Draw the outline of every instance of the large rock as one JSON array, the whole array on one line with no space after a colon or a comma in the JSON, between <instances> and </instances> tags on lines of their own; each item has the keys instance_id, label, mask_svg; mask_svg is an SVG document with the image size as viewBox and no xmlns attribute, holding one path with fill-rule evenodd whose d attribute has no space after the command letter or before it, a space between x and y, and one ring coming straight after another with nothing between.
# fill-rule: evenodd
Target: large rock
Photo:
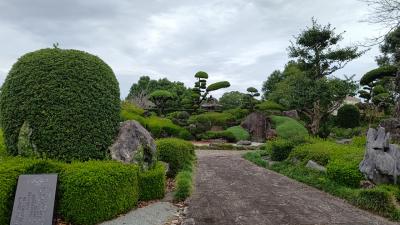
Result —
<instances>
[{"instance_id":1,"label":"large rock","mask_svg":"<svg viewBox=\"0 0 400 225\"><path fill-rule=\"evenodd\" d=\"M319 165L317 162L310 160L309 160L306 165L306 167L310 168L311 169L323 172L326 172L327 169L323 166Z\"/></svg>"},{"instance_id":2,"label":"large rock","mask_svg":"<svg viewBox=\"0 0 400 225\"><path fill-rule=\"evenodd\" d=\"M377 184L384 183L397 183L397 178L400 174L400 151L397 145L390 144L390 133L386 133L385 128L379 127L377 130L372 128L369 129L367 135L367 143L366 150L363 161L360 163L359 167L360 171L364 174L366 178L372 181Z\"/></svg>"},{"instance_id":3,"label":"large rock","mask_svg":"<svg viewBox=\"0 0 400 225\"><path fill-rule=\"evenodd\" d=\"M109 147L112 159L126 163L137 163L142 165L146 168L150 166L155 162L156 154L156 145L154 140L149 132L142 126L137 122L132 120L121 123L118 136L116 140L110 148Z\"/></svg>"},{"instance_id":4,"label":"large rock","mask_svg":"<svg viewBox=\"0 0 400 225\"><path fill-rule=\"evenodd\" d=\"M282 115L288 117L295 119L299 119L299 116L297 110L290 110L288 111L284 111L283 110Z\"/></svg>"},{"instance_id":5,"label":"large rock","mask_svg":"<svg viewBox=\"0 0 400 225\"><path fill-rule=\"evenodd\" d=\"M382 121L381 120L380 126L386 129L385 130L385 131L390 133L391 139L393 141L397 143L400 143L400 119L396 118L390 118Z\"/></svg>"},{"instance_id":6,"label":"large rock","mask_svg":"<svg viewBox=\"0 0 400 225\"><path fill-rule=\"evenodd\" d=\"M249 132L251 136L251 141L256 142L265 142L266 138L267 130L271 129L270 120L263 114L259 112L254 112L250 114L249 114L242 123L241 126Z\"/></svg>"}]
</instances>

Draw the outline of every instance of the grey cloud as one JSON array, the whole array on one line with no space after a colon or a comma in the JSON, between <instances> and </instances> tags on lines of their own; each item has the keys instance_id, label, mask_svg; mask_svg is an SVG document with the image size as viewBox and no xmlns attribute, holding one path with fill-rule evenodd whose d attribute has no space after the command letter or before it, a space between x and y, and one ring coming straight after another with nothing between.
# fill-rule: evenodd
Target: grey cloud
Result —
<instances>
[{"instance_id":1,"label":"grey cloud","mask_svg":"<svg viewBox=\"0 0 400 225\"><path fill-rule=\"evenodd\" d=\"M129 0L56 0L0 0L0 82L18 57L27 52L46 47L51 47L52 43L59 42L61 48L77 48L98 55L112 67L120 83L122 97L126 96L132 83L142 75L149 75L155 78L167 77L171 80L181 81L191 86L193 82L193 74L200 69L206 71L212 76L210 80L225 79L231 81L232 87L228 89L244 91L249 86L260 88L262 83L273 70L283 68L288 59L286 50L290 40L310 23L312 15L322 23L331 23L340 31L346 30L344 44L359 42L378 33L377 28L358 22L367 12L366 6L358 0L317 1L313 0L296 1L274 0L212 0L208 1L182 0L135 1ZM351 63L336 75L353 74L359 76L375 66L374 57L378 53L377 48Z\"/></svg>"}]
</instances>

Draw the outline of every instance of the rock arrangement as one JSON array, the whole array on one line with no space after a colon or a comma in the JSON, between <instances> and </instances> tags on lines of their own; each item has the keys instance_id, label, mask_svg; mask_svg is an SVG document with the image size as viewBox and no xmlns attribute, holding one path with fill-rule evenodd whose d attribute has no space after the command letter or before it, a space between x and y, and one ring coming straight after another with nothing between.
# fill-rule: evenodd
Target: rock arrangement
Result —
<instances>
[{"instance_id":1,"label":"rock arrangement","mask_svg":"<svg viewBox=\"0 0 400 225\"><path fill-rule=\"evenodd\" d=\"M390 143L390 133L386 133L385 128L379 127L377 130L372 128L369 129L367 135L367 143L366 150L363 161L360 163L359 168L361 172L365 175L365 177L372 181L376 184L387 183L397 183L397 177L399 176L400 168L400 151L398 146Z\"/></svg>"},{"instance_id":2,"label":"rock arrangement","mask_svg":"<svg viewBox=\"0 0 400 225\"><path fill-rule=\"evenodd\" d=\"M297 110L290 110L288 111L284 111L283 110L282 115L288 117L295 119L299 119L299 116Z\"/></svg>"},{"instance_id":3,"label":"rock arrangement","mask_svg":"<svg viewBox=\"0 0 400 225\"><path fill-rule=\"evenodd\" d=\"M268 131L271 129L271 123L269 119L263 114L259 112L252 112L254 113L249 114L242 123L241 126L249 132L251 137L251 141L256 142L265 142Z\"/></svg>"},{"instance_id":4,"label":"rock arrangement","mask_svg":"<svg viewBox=\"0 0 400 225\"><path fill-rule=\"evenodd\" d=\"M391 140L396 142L400 142L400 119L396 118L390 118L382 121L380 124L381 127L385 128L385 131L390 133Z\"/></svg>"},{"instance_id":5,"label":"rock arrangement","mask_svg":"<svg viewBox=\"0 0 400 225\"><path fill-rule=\"evenodd\" d=\"M136 163L143 164L144 167L148 167L152 165L155 161L156 153L156 145L154 140L149 132L141 125L137 122L132 120L121 123L118 136L116 140L113 145L109 148L111 155L112 159L126 163Z\"/></svg>"}]
</instances>

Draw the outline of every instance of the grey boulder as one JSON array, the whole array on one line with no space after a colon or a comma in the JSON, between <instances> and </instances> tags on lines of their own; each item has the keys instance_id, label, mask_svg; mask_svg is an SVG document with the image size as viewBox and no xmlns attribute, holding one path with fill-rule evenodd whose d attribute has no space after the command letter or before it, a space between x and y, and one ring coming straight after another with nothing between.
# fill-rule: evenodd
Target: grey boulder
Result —
<instances>
[{"instance_id":1,"label":"grey boulder","mask_svg":"<svg viewBox=\"0 0 400 225\"><path fill-rule=\"evenodd\" d=\"M367 141L366 150L363 161L360 163L359 168L366 178L372 181L376 184L387 183L397 183L397 177L399 176L400 168L400 151L397 145L390 144L390 133L386 133L384 127L379 127L377 130L372 128L369 129L367 135Z\"/></svg>"},{"instance_id":2,"label":"grey boulder","mask_svg":"<svg viewBox=\"0 0 400 225\"><path fill-rule=\"evenodd\" d=\"M311 160L309 160L306 165L306 167L310 168L311 169L323 172L326 172L326 168L325 167L320 165L316 162Z\"/></svg>"},{"instance_id":3,"label":"grey boulder","mask_svg":"<svg viewBox=\"0 0 400 225\"><path fill-rule=\"evenodd\" d=\"M113 145L109 148L112 159L126 163L135 163L148 167L152 166L156 160L156 145L154 140L149 132L141 125L137 121L132 120L123 122L120 126L118 135Z\"/></svg>"}]
</instances>

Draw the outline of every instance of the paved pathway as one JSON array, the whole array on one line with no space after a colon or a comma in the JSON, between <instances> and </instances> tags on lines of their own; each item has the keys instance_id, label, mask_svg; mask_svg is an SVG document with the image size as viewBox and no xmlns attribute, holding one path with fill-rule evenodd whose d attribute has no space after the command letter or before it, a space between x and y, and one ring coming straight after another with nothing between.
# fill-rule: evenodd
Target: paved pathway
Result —
<instances>
[{"instance_id":1,"label":"paved pathway","mask_svg":"<svg viewBox=\"0 0 400 225\"><path fill-rule=\"evenodd\" d=\"M194 219L196 225L210 225L215 224L222 225L247 224L251 225L310 224L322 225L333 224L359 225L374 224L394 224L380 217L352 206L340 199L271 171L256 166L240 157L241 152L215 151L197 151L198 159L198 165L196 179L196 188L189 202L188 216Z\"/></svg>"}]
</instances>

